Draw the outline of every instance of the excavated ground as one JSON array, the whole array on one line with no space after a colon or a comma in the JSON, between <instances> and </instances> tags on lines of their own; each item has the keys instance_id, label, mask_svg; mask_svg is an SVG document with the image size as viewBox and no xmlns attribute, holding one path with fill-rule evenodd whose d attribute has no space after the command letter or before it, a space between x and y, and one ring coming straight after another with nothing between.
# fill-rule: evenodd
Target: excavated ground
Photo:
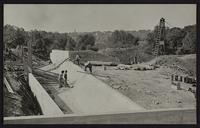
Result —
<instances>
[{"instance_id":1,"label":"excavated ground","mask_svg":"<svg viewBox=\"0 0 200 128\"><path fill-rule=\"evenodd\" d=\"M151 109L172 108L178 108L195 107L196 105L196 100L194 94L187 89L193 85L189 84L181 83L181 90L177 90L175 85L171 83L171 74L176 73L181 74L186 76L187 72L178 71L175 69L170 67L169 64L171 63L166 62L168 66L161 66L161 67L154 70L139 71L133 70L115 70L114 67L107 67L107 70L103 70L103 68L98 66L94 67L93 66L94 74L95 76L106 83L131 99L138 104L147 109ZM190 57L188 57L189 55L185 56L181 56L180 59L184 60L184 64L186 65L184 68L188 65L196 66L196 60L195 55L190 55ZM187 61L192 58L193 56L193 61ZM166 56L162 61L163 63L166 59ZM168 60L178 60L173 58ZM161 63L161 59L159 62ZM191 69L194 70L196 69Z\"/></svg>"}]
</instances>

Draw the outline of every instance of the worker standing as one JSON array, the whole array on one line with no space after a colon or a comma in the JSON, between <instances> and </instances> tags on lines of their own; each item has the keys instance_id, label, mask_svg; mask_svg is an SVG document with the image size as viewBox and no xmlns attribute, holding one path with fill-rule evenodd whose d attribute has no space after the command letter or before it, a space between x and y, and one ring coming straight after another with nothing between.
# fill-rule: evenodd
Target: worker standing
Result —
<instances>
[{"instance_id":1,"label":"worker standing","mask_svg":"<svg viewBox=\"0 0 200 128\"><path fill-rule=\"evenodd\" d=\"M63 75L64 83L65 87L69 87L69 85L67 81L68 80L67 77L67 71L66 69Z\"/></svg>"},{"instance_id":2,"label":"worker standing","mask_svg":"<svg viewBox=\"0 0 200 128\"><path fill-rule=\"evenodd\" d=\"M62 69L61 74L60 73L58 78L59 84L59 88L63 87L64 83L64 81L63 77L64 71Z\"/></svg>"},{"instance_id":3,"label":"worker standing","mask_svg":"<svg viewBox=\"0 0 200 128\"><path fill-rule=\"evenodd\" d=\"M103 70L107 70L107 68L103 63Z\"/></svg>"},{"instance_id":4,"label":"worker standing","mask_svg":"<svg viewBox=\"0 0 200 128\"><path fill-rule=\"evenodd\" d=\"M89 62L85 63L85 72L88 67L90 71L91 74L92 72L92 66L91 62L87 61Z\"/></svg>"},{"instance_id":5,"label":"worker standing","mask_svg":"<svg viewBox=\"0 0 200 128\"><path fill-rule=\"evenodd\" d=\"M77 54L75 58L75 62L76 61L78 65L80 65L80 61L81 57Z\"/></svg>"}]
</instances>

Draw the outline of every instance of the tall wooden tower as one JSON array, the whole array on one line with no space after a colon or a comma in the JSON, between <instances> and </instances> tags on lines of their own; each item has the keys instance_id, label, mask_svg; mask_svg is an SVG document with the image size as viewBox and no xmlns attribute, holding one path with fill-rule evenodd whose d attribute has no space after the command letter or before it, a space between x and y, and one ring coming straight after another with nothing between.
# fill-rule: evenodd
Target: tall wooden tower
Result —
<instances>
[{"instance_id":1,"label":"tall wooden tower","mask_svg":"<svg viewBox=\"0 0 200 128\"><path fill-rule=\"evenodd\" d=\"M156 26L155 31L156 33L155 38L154 53L155 56L162 55L165 53L165 19L163 18L161 18L158 26Z\"/></svg>"}]
</instances>

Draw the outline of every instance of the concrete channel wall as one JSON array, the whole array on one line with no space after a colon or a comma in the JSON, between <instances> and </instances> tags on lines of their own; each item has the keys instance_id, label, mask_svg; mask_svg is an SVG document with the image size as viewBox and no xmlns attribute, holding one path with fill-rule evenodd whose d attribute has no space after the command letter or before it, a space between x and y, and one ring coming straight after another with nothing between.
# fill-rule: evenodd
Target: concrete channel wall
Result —
<instances>
[{"instance_id":1,"label":"concrete channel wall","mask_svg":"<svg viewBox=\"0 0 200 128\"><path fill-rule=\"evenodd\" d=\"M69 51L57 50L52 50L52 52L50 54L50 58L52 62L52 64L42 67L40 69L48 71L51 71L56 69L66 61L69 60ZM56 54L56 58L55 56Z\"/></svg>"},{"instance_id":2,"label":"concrete channel wall","mask_svg":"<svg viewBox=\"0 0 200 128\"><path fill-rule=\"evenodd\" d=\"M192 108L188 108L182 109L178 108L176 109L156 110L152 110L130 113L132 112L126 113L111 114L93 115L79 115L69 114L61 116L54 117L44 116L39 116L9 117L4 118L4 124L196 124L196 109Z\"/></svg>"},{"instance_id":3,"label":"concrete channel wall","mask_svg":"<svg viewBox=\"0 0 200 128\"><path fill-rule=\"evenodd\" d=\"M40 84L37 80L33 75L34 74L29 73L29 85L31 89L31 90L36 97L39 103L41 108L44 115L52 116L59 115L63 115L63 113L59 107L57 105L51 98L45 90Z\"/></svg>"},{"instance_id":4,"label":"concrete channel wall","mask_svg":"<svg viewBox=\"0 0 200 128\"><path fill-rule=\"evenodd\" d=\"M57 62L67 59L65 58L69 58L69 51L57 50L52 50L52 52L50 54L50 58L53 64L54 63L59 63ZM57 55L56 56L56 57L53 56Z\"/></svg>"}]
</instances>

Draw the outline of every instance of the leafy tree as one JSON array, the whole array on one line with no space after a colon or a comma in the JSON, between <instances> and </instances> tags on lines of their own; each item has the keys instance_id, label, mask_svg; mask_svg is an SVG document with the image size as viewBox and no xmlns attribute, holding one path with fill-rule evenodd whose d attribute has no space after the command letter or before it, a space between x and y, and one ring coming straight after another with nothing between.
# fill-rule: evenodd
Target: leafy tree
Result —
<instances>
[{"instance_id":1,"label":"leafy tree","mask_svg":"<svg viewBox=\"0 0 200 128\"><path fill-rule=\"evenodd\" d=\"M76 47L77 50L86 50L91 49L92 45L93 47L95 43L95 37L91 34L84 34L86 35L81 35L78 37L78 41Z\"/></svg>"},{"instance_id":2,"label":"leafy tree","mask_svg":"<svg viewBox=\"0 0 200 128\"><path fill-rule=\"evenodd\" d=\"M165 50L166 54L178 54L191 53L195 53L196 51L196 29L195 25L191 26L188 26L183 29L175 27L170 29L168 28L166 29L165 42ZM152 53L152 49L154 49L155 39L156 30L154 30L154 31L148 34L147 38L148 44L144 47L148 48L146 50L147 53Z\"/></svg>"},{"instance_id":3,"label":"leafy tree","mask_svg":"<svg viewBox=\"0 0 200 128\"><path fill-rule=\"evenodd\" d=\"M182 41L182 52L185 53L196 53L196 25L192 25L194 26L188 26L184 28L185 33L186 32L185 36Z\"/></svg>"},{"instance_id":4,"label":"leafy tree","mask_svg":"<svg viewBox=\"0 0 200 128\"><path fill-rule=\"evenodd\" d=\"M26 40L26 34L23 28L18 28L10 25L6 25L4 28L4 43L6 43L8 47L12 48L16 48L18 46L16 45L20 45L20 46L25 44Z\"/></svg>"},{"instance_id":5,"label":"leafy tree","mask_svg":"<svg viewBox=\"0 0 200 128\"><path fill-rule=\"evenodd\" d=\"M151 32L153 33L149 33L147 36L147 39L148 43L144 46L142 47L146 48L146 52L149 54L152 54L153 52L155 40L155 32Z\"/></svg>"},{"instance_id":6,"label":"leafy tree","mask_svg":"<svg viewBox=\"0 0 200 128\"><path fill-rule=\"evenodd\" d=\"M139 39L135 37L131 34L122 30L118 31L120 30L115 30L112 34L110 38L110 47L116 47L120 48L120 47L122 48L129 47L133 46L138 45L138 41Z\"/></svg>"},{"instance_id":7,"label":"leafy tree","mask_svg":"<svg viewBox=\"0 0 200 128\"><path fill-rule=\"evenodd\" d=\"M68 50L75 50L76 44L76 42L70 37L68 37L67 42L65 46L65 49Z\"/></svg>"},{"instance_id":8,"label":"leafy tree","mask_svg":"<svg viewBox=\"0 0 200 128\"><path fill-rule=\"evenodd\" d=\"M166 44L165 46L166 54L175 54L179 46L180 48L182 40L185 35L185 33L182 29L178 28L173 28L169 30L168 30L166 34L166 39L165 43L166 41L165 45Z\"/></svg>"}]
</instances>

